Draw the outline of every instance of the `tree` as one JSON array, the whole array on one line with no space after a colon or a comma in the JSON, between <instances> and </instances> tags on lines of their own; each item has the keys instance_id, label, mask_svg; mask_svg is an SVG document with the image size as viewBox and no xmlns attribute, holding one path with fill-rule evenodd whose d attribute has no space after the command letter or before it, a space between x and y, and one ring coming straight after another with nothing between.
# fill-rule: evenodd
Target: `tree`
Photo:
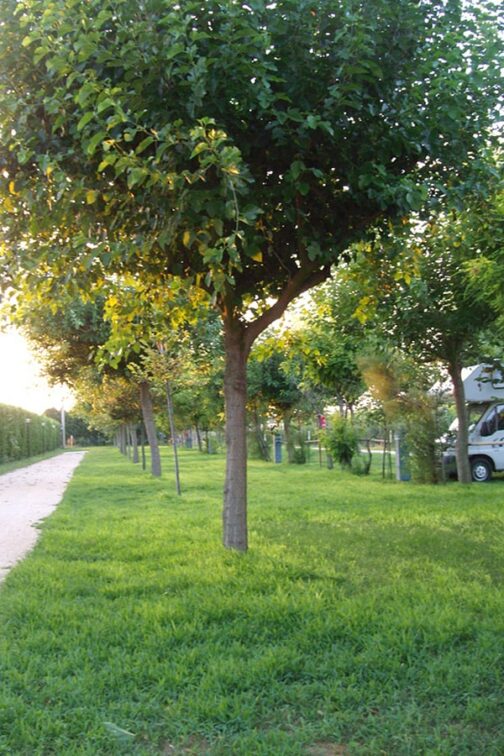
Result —
<instances>
[{"instance_id":1,"label":"tree","mask_svg":"<svg viewBox=\"0 0 504 756\"><path fill-rule=\"evenodd\" d=\"M75 410L65 415L65 428L67 436L73 436L76 445L81 446L101 446L107 444L110 440L108 436L95 429L90 427L89 423ZM53 407L44 411L45 416L60 423L61 414L60 410Z\"/></svg>"},{"instance_id":2,"label":"tree","mask_svg":"<svg viewBox=\"0 0 504 756\"><path fill-rule=\"evenodd\" d=\"M232 0L182 0L178 3L99 0L51 3L46 0L5 0L0 53L0 129L4 150L2 196L7 255L15 284L41 288L49 298L58 282L87 289L91 280L126 270L159 287L173 275L187 277L207 291L222 315L226 361L224 383L226 414L227 460L223 516L225 546L246 550L246 361L254 341L297 296L328 277L332 265L375 224L418 209L429 196L441 200L447 188L470 181L481 143L485 142L499 88L499 38L491 3L480 3L477 8L460 1L372 0L364 4L353 0L285 0L240 4Z\"/></svg>"},{"instance_id":3,"label":"tree","mask_svg":"<svg viewBox=\"0 0 504 756\"><path fill-rule=\"evenodd\" d=\"M48 303L43 297L31 296L28 300L24 297L14 305L15 316L29 340L38 352L39 357L50 380L67 384L82 392L83 385L93 394L103 389L103 374L113 379L121 378L122 410L115 409L113 418L116 422L120 417L128 428L127 432L133 437L133 444L136 449L136 429L133 435L132 427L137 421L138 401L128 401L132 388L139 394L140 408L150 447L152 475L161 476L161 463L154 417L154 409L149 382L140 376L134 375L123 354L117 354L105 361L102 351L112 338L112 323L105 318L106 305L110 306L110 297L105 298L104 294L96 294L93 298L89 297L85 302L76 297L67 297L61 302ZM93 367L100 357L101 371ZM129 384L128 390L124 390L124 384Z\"/></svg>"},{"instance_id":4,"label":"tree","mask_svg":"<svg viewBox=\"0 0 504 756\"><path fill-rule=\"evenodd\" d=\"M488 200L474 199L462 210L438 214L428 221L411 226L406 237L392 249L378 240L376 245L363 250L351 273L361 286L362 299L368 311L362 313L363 319L373 317L375 329L390 342L403 349L422 363L445 365L451 379L458 421L458 429L456 449L459 482L470 483L471 475L467 452L468 440L468 424L462 375L462 367L470 361L480 361L483 356L481 338L498 317L498 308L492 308L486 296L476 296L469 282L468 271L480 268L483 251L475 239L481 240L480 227L488 224ZM378 261L388 256L391 264L384 268Z\"/></svg>"},{"instance_id":5,"label":"tree","mask_svg":"<svg viewBox=\"0 0 504 756\"><path fill-rule=\"evenodd\" d=\"M306 396L300 386L300 371L294 369L294 360L289 360L285 350L276 340L275 347L267 349L267 354L253 354L249 361L248 372L248 392L252 399L252 410L259 448L263 451L263 458L269 459L269 449L260 443L264 432L259 419L261 404L267 414L271 412L283 422L287 452L289 462L295 462L295 445L291 427L293 414L302 404Z\"/></svg>"},{"instance_id":6,"label":"tree","mask_svg":"<svg viewBox=\"0 0 504 756\"><path fill-rule=\"evenodd\" d=\"M366 340L369 336L369 330L356 316L362 294L358 285L343 270L338 272L328 281L313 292L307 305L303 308L301 322L296 334L297 348L301 350L304 356L306 367L306 374L309 380L324 387L330 395L329 403L337 402L342 415L352 414L355 403L363 392L365 387L358 364L358 356L366 347Z\"/></svg>"},{"instance_id":7,"label":"tree","mask_svg":"<svg viewBox=\"0 0 504 756\"><path fill-rule=\"evenodd\" d=\"M469 277L470 294L484 303L496 312L501 333L504 326L504 192L501 187L494 191L487 200L470 209L466 215L465 230L465 244L469 243L480 253L466 262L465 267ZM502 348L498 355L502 360Z\"/></svg>"}]
</instances>

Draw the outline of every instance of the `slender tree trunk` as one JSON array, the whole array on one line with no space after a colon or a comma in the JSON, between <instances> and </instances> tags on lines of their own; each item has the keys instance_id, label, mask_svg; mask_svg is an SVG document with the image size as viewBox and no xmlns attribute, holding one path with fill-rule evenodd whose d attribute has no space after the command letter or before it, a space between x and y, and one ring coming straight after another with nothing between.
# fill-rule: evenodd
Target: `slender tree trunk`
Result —
<instances>
[{"instance_id":1,"label":"slender tree trunk","mask_svg":"<svg viewBox=\"0 0 504 756\"><path fill-rule=\"evenodd\" d=\"M146 465L145 442L145 431L144 426L142 423L140 430L141 455L142 459L142 469L144 470L146 469Z\"/></svg>"},{"instance_id":2,"label":"slender tree trunk","mask_svg":"<svg viewBox=\"0 0 504 756\"><path fill-rule=\"evenodd\" d=\"M124 455L126 455L126 435L125 428L124 424L122 424L119 431L119 444L120 452Z\"/></svg>"},{"instance_id":3,"label":"slender tree trunk","mask_svg":"<svg viewBox=\"0 0 504 756\"><path fill-rule=\"evenodd\" d=\"M151 474L156 477L161 477L161 464L159 448L155 423L152 398L149 385L146 381L142 381L140 385L140 400L144 425L150 449L151 461Z\"/></svg>"},{"instance_id":4,"label":"slender tree trunk","mask_svg":"<svg viewBox=\"0 0 504 756\"><path fill-rule=\"evenodd\" d=\"M388 429L385 425L384 430L383 446L382 467L382 478L385 479L386 475L386 463L387 447Z\"/></svg>"},{"instance_id":5,"label":"slender tree trunk","mask_svg":"<svg viewBox=\"0 0 504 756\"><path fill-rule=\"evenodd\" d=\"M198 448L200 452L203 452L203 447L200 429L198 425L196 423L195 428Z\"/></svg>"},{"instance_id":6,"label":"slender tree trunk","mask_svg":"<svg viewBox=\"0 0 504 756\"><path fill-rule=\"evenodd\" d=\"M264 437L264 429L257 406L254 406L253 416L255 429L255 434L261 459L268 462L271 461L270 449Z\"/></svg>"},{"instance_id":7,"label":"slender tree trunk","mask_svg":"<svg viewBox=\"0 0 504 756\"><path fill-rule=\"evenodd\" d=\"M131 444L132 454L132 460L134 464L138 464L139 462L138 438L137 433L137 427L133 423L129 425L129 432Z\"/></svg>"},{"instance_id":8,"label":"slender tree trunk","mask_svg":"<svg viewBox=\"0 0 504 756\"><path fill-rule=\"evenodd\" d=\"M294 462L295 454L295 447L294 442L292 436L292 415L290 410L286 410L283 414L283 424L284 428L288 462L292 464Z\"/></svg>"},{"instance_id":9,"label":"slender tree trunk","mask_svg":"<svg viewBox=\"0 0 504 756\"><path fill-rule=\"evenodd\" d=\"M172 440L174 459L174 463L176 483L176 490L178 495L181 495L181 490L179 468L176 433L174 418L173 406L170 381L166 381L166 394L168 415Z\"/></svg>"},{"instance_id":10,"label":"slender tree trunk","mask_svg":"<svg viewBox=\"0 0 504 756\"><path fill-rule=\"evenodd\" d=\"M458 422L458 427L456 445L456 459L458 482L465 484L471 483L471 473L468 455L468 422L464 388L462 378L462 366L455 361L448 364L448 370L453 386L454 398Z\"/></svg>"},{"instance_id":11,"label":"slender tree trunk","mask_svg":"<svg viewBox=\"0 0 504 756\"><path fill-rule=\"evenodd\" d=\"M248 353L245 343L243 326L235 321L224 319L224 335L226 359L224 381L224 388L226 419L226 472L224 492L223 523L223 542L225 547L243 551L247 550L247 471L246 412L247 389L246 368Z\"/></svg>"}]
</instances>

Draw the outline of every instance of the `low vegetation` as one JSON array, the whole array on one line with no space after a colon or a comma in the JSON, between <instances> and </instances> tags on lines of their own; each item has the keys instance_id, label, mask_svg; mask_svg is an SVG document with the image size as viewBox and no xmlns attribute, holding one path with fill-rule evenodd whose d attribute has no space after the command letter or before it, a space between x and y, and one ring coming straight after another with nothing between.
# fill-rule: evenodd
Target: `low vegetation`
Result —
<instances>
[{"instance_id":1,"label":"low vegetation","mask_svg":"<svg viewBox=\"0 0 504 756\"><path fill-rule=\"evenodd\" d=\"M0 465L10 463L45 453L57 448L61 442L61 431L59 423L48 417L37 415L20 408L0 404Z\"/></svg>"},{"instance_id":2,"label":"low vegetation","mask_svg":"<svg viewBox=\"0 0 504 756\"><path fill-rule=\"evenodd\" d=\"M186 451L181 454L182 498L176 497L169 475L155 480L112 449L90 450L70 485L63 503L45 524L36 550L9 575L0 592L0 753L25 754L317 754L498 754L504 752L502 678L504 532L503 481L481 486L401 484L308 465L250 463L250 550L246 555L224 550L220 545L223 457Z\"/></svg>"}]
</instances>

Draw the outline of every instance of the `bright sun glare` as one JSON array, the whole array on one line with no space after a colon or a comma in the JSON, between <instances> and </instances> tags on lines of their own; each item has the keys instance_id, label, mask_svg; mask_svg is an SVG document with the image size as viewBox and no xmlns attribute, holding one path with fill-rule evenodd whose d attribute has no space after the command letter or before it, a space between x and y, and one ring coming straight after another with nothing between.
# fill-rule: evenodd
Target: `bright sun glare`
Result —
<instances>
[{"instance_id":1,"label":"bright sun glare","mask_svg":"<svg viewBox=\"0 0 504 756\"><path fill-rule=\"evenodd\" d=\"M13 329L0 333L0 404L12 405L39 414L52 407L60 409L63 403L67 410L73 402L69 390L63 386L51 387L42 374L41 368L22 335Z\"/></svg>"}]
</instances>

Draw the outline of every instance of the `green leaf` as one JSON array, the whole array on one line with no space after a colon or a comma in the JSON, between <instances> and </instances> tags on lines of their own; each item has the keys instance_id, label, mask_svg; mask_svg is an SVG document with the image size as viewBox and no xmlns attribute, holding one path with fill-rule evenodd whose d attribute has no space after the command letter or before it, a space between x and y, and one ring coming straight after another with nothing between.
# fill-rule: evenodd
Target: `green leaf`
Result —
<instances>
[{"instance_id":1,"label":"green leaf","mask_svg":"<svg viewBox=\"0 0 504 756\"><path fill-rule=\"evenodd\" d=\"M154 137L150 136L145 137L136 148L135 151L136 154L140 154L142 152L149 146L154 142Z\"/></svg>"},{"instance_id":2,"label":"green leaf","mask_svg":"<svg viewBox=\"0 0 504 756\"><path fill-rule=\"evenodd\" d=\"M95 92L96 86L93 82L85 82L79 90L74 99L77 104L82 107L89 98L91 94Z\"/></svg>"},{"instance_id":3,"label":"green leaf","mask_svg":"<svg viewBox=\"0 0 504 756\"><path fill-rule=\"evenodd\" d=\"M95 152L98 146L106 137L106 132L100 131L92 137L89 141L86 146L86 151L87 155L92 156Z\"/></svg>"},{"instance_id":4,"label":"green leaf","mask_svg":"<svg viewBox=\"0 0 504 756\"><path fill-rule=\"evenodd\" d=\"M94 111L87 111L81 118L78 123L77 126L77 130L79 131L83 130L86 125L93 119L95 114Z\"/></svg>"},{"instance_id":5,"label":"green leaf","mask_svg":"<svg viewBox=\"0 0 504 756\"><path fill-rule=\"evenodd\" d=\"M131 169L128 175L127 182L129 189L144 182L148 174L146 168L136 167Z\"/></svg>"},{"instance_id":6,"label":"green leaf","mask_svg":"<svg viewBox=\"0 0 504 756\"><path fill-rule=\"evenodd\" d=\"M202 152L210 149L210 145L205 142L201 142L194 148L190 156L190 158L194 158Z\"/></svg>"},{"instance_id":7,"label":"green leaf","mask_svg":"<svg viewBox=\"0 0 504 756\"><path fill-rule=\"evenodd\" d=\"M181 43L177 43L170 47L170 48L167 52L165 58L166 56L166 60L171 60L185 50L185 46Z\"/></svg>"},{"instance_id":8,"label":"green leaf","mask_svg":"<svg viewBox=\"0 0 504 756\"><path fill-rule=\"evenodd\" d=\"M104 99L98 102L97 107L96 109L98 114L103 112L104 111L109 108L114 107L114 103L112 99L105 97Z\"/></svg>"},{"instance_id":9,"label":"green leaf","mask_svg":"<svg viewBox=\"0 0 504 756\"><path fill-rule=\"evenodd\" d=\"M113 166L115 164L117 157L114 153L108 153L100 163L98 166L98 172L102 172L104 170L109 166Z\"/></svg>"},{"instance_id":10,"label":"green leaf","mask_svg":"<svg viewBox=\"0 0 504 756\"><path fill-rule=\"evenodd\" d=\"M291 164L291 168L290 171L292 176L294 180L297 180L302 172L306 167L305 165L302 161L296 160Z\"/></svg>"},{"instance_id":11,"label":"green leaf","mask_svg":"<svg viewBox=\"0 0 504 756\"><path fill-rule=\"evenodd\" d=\"M128 129L124 131L123 136L124 141L128 142L132 142L134 139L136 135L137 131L136 129Z\"/></svg>"}]
</instances>

